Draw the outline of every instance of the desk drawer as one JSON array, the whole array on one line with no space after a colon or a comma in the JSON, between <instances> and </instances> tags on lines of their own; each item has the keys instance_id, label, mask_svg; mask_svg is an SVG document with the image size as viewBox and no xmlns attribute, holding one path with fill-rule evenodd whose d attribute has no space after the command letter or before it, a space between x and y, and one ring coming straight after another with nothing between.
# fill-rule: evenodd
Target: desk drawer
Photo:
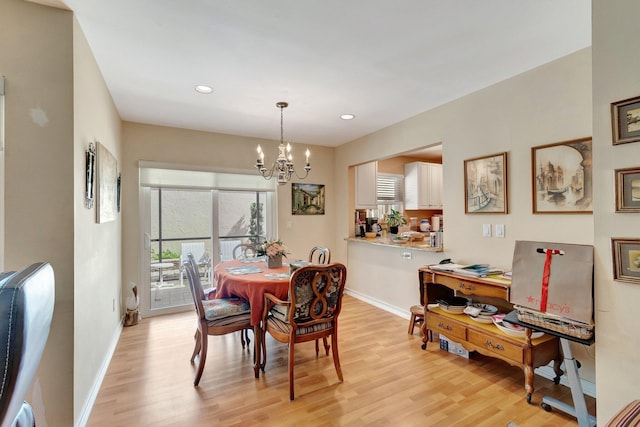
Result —
<instances>
[{"instance_id":1,"label":"desk drawer","mask_svg":"<svg viewBox=\"0 0 640 427\"><path fill-rule=\"evenodd\" d=\"M443 316L429 312L427 314L427 328L437 333L442 334L452 339L457 338L463 341L467 339L466 334L466 329L465 325Z\"/></svg>"},{"instance_id":2,"label":"desk drawer","mask_svg":"<svg viewBox=\"0 0 640 427\"><path fill-rule=\"evenodd\" d=\"M509 300L509 290L506 288L470 279L461 278L442 275L436 275L435 279L437 283L447 286L447 287L465 295L480 295L490 297L494 297L503 299L507 301Z\"/></svg>"},{"instance_id":3,"label":"desk drawer","mask_svg":"<svg viewBox=\"0 0 640 427\"><path fill-rule=\"evenodd\" d=\"M498 334L489 334L478 330L468 329L468 341L473 344L479 347L482 347L491 352L519 363L523 363L523 349L521 347L501 338Z\"/></svg>"}]
</instances>

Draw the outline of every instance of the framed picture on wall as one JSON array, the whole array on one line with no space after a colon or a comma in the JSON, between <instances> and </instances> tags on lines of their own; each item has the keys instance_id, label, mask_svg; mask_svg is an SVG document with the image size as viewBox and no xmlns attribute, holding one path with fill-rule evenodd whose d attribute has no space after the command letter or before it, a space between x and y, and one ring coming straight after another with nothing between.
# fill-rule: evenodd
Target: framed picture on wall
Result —
<instances>
[{"instance_id":1,"label":"framed picture on wall","mask_svg":"<svg viewBox=\"0 0 640 427\"><path fill-rule=\"evenodd\" d=\"M640 212L640 167L615 170L616 207L616 212Z\"/></svg>"},{"instance_id":2,"label":"framed picture on wall","mask_svg":"<svg viewBox=\"0 0 640 427\"><path fill-rule=\"evenodd\" d=\"M464 161L465 203L465 213L508 213L507 186L507 152L470 159Z\"/></svg>"},{"instance_id":3,"label":"framed picture on wall","mask_svg":"<svg viewBox=\"0 0 640 427\"><path fill-rule=\"evenodd\" d=\"M613 139L613 145L623 144L640 141L640 96L616 102L611 104L612 125Z\"/></svg>"},{"instance_id":4,"label":"framed picture on wall","mask_svg":"<svg viewBox=\"0 0 640 427\"><path fill-rule=\"evenodd\" d=\"M592 214L592 138L583 138L568 141L532 147L532 202L534 214L569 214L573 213Z\"/></svg>"},{"instance_id":5,"label":"framed picture on wall","mask_svg":"<svg viewBox=\"0 0 640 427\"><path fill-rule=\"evenodd\" d=\"M312 184L292 183L292 215L325 215L325 185L319 184Z\"/></svg>"},{"instance_id":6,"label":"framed picture on wall","mask_svg":"<svg viewBox=\"0 0 640 427\"><path fill-rule=\"evenodd\" d=\"M102 144L96 141L97 155L97 198L96 221L99 223L103 223L116 220L118 212L117 207L117 183L118 179L117 166L117 162L115 158L107 148Z\"/></svg>"},{"instance_id":7,"label":"framed picture on wall","mask_svg":"<svg viewBox=\"0 0 640 427\"><path fill-rule=\"evenodd\" d=\"M640 239L618 238L612 238L612 252L614 280L633 283L640 283Z\"/></svg>"}]
</instances>

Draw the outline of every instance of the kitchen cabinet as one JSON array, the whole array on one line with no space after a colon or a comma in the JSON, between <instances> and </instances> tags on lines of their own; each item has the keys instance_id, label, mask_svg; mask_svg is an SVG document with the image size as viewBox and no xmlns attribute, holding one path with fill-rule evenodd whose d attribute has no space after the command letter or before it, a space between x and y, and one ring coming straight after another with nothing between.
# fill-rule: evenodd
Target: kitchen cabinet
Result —
<instances>
[{"instance_id":1,"label":"kitchen cabinet","mask_svg":"<svg viewBox=\"0 0 640 427\"><path fill-rule=\"evenodd\" d=\"M442 165L440 164L421 162L413 162L404 165L405 175L404 179L405 187L405 210L431 209L442 209L442 195L443 191L442 174Z\"/></svg>"},{"instance_id":2,"label":"kitchen cabinet","mask_svg":"<svg viewBox=\"0 0 640 427\"><path fill-rule=\"evenodd\" d=\"M356 209L368 209L377 208L376 180L377 178L377 162L371 162L357 166L356 167L355 182L356 192L355 205Z\"/></svg>"}]
</instances>

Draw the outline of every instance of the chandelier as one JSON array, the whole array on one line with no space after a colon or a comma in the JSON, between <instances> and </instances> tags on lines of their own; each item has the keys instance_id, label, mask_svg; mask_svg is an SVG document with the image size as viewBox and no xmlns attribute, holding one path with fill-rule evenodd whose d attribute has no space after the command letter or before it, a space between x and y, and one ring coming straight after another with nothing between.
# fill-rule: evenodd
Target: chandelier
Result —
<instances>
[{"instance_id":1,"label":"chandelier","mask_svg":"<svg viewBox=\"0 0 640 427\"><path fill-rule=\"evenodd\" d=\"M281 115L280 126L281 134L280 143L278 148L279 152L278 156L274 163L269 169L264 166L264 153L259 144L257 148L258 158L255 165L261 175L268 181L275 176L278 184L283 185L287 183L294 174L299 179L305 179L311 169L309 161L310 151L306 149L306 164L304 168L305 172L304 176L299 176L293 164L293 157L291 153L291 146L288 142L285 147L283 133L283 109L289 106L287 102L279 102L275 105L281 110L280 115Z\"/></svg>"}]
</instances>

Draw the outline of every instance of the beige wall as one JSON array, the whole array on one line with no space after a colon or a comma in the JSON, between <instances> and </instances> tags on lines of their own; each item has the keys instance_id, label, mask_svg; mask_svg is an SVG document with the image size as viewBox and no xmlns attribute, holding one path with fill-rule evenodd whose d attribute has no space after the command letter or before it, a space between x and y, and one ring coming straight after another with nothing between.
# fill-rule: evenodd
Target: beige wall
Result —
<instances>
[{"instance_id":1,"label":"beige wall","mask_svg":"<svg viewBox=\"0 0 640 427\"><path fill-rule=\"evenodd\" d=\"M52 326L39 371L27 400L32 404L39 425L68 426L73 425L73 374L74 352L74 213L77 208L74 186L73 81L73 33L71 13L17 0L0 0L0 70L6 77L6 93L5 212L5 254L4 265L7 270L20 269L33 262L46 261L53 265L56 283L56 299Z\"/></svg>"},{"instance_id":2,"label":"beige wall","mask_svg":"<svg viewBox=\"0 0 640 427\"><path fill-rule=\"evenodd\" d=\"M254 166L256 159L256 147L259 142L266 154L265 162L274 161L278 142L252 138L125 122L123 128L123 270L122 283L143 283L140 273L142 234L140 227L140 213L138 209L138 164L140 160L179 165L187 165L195 170L223 170L258 174ZM335 247L335 194L340 183L334 180L333 148L310 145L312 170L308 178L302 182L295 177L292 181L326 185L326 215L291 215L291 184L286 184L277 188L279 236L292 252L290 259L306 259L312 245ZM305 144L293 144L294 159L304 159Z\"/></svg>"},{"instance_id":3,"label":"beige wall","mask_svg":"<svg viewBox=\"0 0 640 427\"><path fill-rule=\"evenodd\" d=\"M98 141L112 153L121 169L121 121L82 31L74 18L74 204L75 208L74 233L74 314L74 374L73 378L74 412L75 421L88 418L88 405L92 404L90 400L97 391L102 370L106 368L120 331L120 321L124 312L121 285L121 215L114 221L100 224L96 224L96 207L88 210L84 206L85 176L85 152L91 142Z\"/></svg>"},{"instance_id":4,"label":"beige wall","mask_svg":"<svg viewBox=\"0 0 640 427\"><path fill-rule=\"evenodd\" d=\"M373 153L382 158L439 142L443 142L444 230L444 252L437 259L450 258L459 263L484 262L510 269L515 240L536 240L586 244L593 244L593 215L532 215L530 147L591 136L591 49L585 49L394 125L361 139L336 148L336 180L348 179L348 165L374 160ZM474 215L464 214L463 160L501 152L508 152L509 214L492 214ZM360 283L370 281L369 273L380 281L391 283L406 295L417 295L415 274L406 279L407 283L400 283L396 271L402 271L407 265L399 253L389 258L390 265L386 273L372 263L371 268L353 264L349 251L350 286L363 293ZM347 245L340 239L351 232L351 204L347 189L340 188L337 195L338 223L336 229L337 253L343 257L347 252ZM582 363L581 376L592 382L595 378L595 364L592 348L588 352L578 346L575 350ZM483 238L481 232L483 223L505 224L506 238ZM366 263L374 257L361 257L361 262ZM409 310L407 305L396 310Z\"/></svg>"},{"instance_id":5,"label":"beige wall","mask_svg":"<svg viewBox=\"0 0 640 427\"><path fill-rule=\"evenodd\" d=\"M640 167L640 142L612 146L610 103L640 95L640 58L636 53L636 41L640 35L640 30L634 17L640 12L640 3L634 0L605 1L598 0L593 2L593 74L594 160L595 241L596 321L597 326L596 371L598 392L597 411L599 420L606 420L629 400L640 398L640 335L637 328L640 324L637 305L640 300L640 285L613 281L611 246L610 239L614 237L640 239L639 213L615 213L614 182L614 170L629 167Z\"/></svg>"}]
</instances>

